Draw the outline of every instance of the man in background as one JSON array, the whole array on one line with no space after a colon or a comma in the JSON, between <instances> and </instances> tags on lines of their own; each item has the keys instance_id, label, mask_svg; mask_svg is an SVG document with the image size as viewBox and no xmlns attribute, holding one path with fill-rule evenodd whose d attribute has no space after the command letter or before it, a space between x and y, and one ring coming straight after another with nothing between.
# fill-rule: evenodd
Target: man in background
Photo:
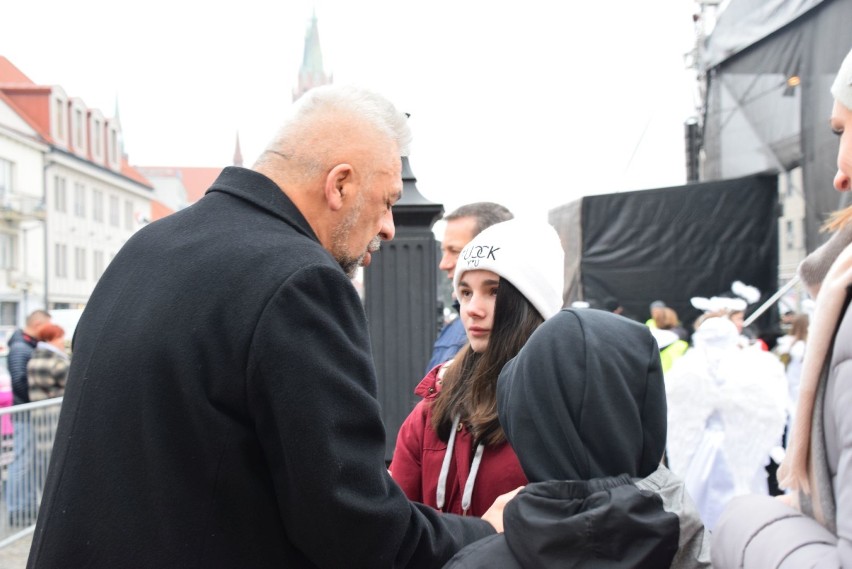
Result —
<instances>
[{"instance_id":1,"label":"man in background","mask_svg":"<svg viewBox=\"0 0 852 569\"><path fill-rule=\"evenodd\" d=\"M6 499L9 524L15 527L24 527L32 525L35 521L37 512L36 497L32 471L34 454L29 412L13 414L14 444L15 452L13 462L9 465ZM15 406L30 402L27 372L27 365L38 342L37 335L38 329L52 320L50 314L44 310L35 310L27 316L24 328L16 330L8 341L7 365L10 374Z\"/></svg>"},{"instance_id":2,"label":"man in background","mask_svg":"<svg viewBox=\"0 0 852 569\"><path fill-rule=\"evenodd\" d=\"M513 218L513 214L504 206L491 202L477 202L461 206L443 218L446 224L441 246L442 257L439 264L439 269L445 271L452 282L459 254L468 243L483 230L490 226ZM434 344L431 358L426 369L427 373L435 366L452 358L468 340L460 318L456 317L443 326ZM457 300L453 298L453 308L458 313L459 305Z\"/></svg>"}]
</instances>

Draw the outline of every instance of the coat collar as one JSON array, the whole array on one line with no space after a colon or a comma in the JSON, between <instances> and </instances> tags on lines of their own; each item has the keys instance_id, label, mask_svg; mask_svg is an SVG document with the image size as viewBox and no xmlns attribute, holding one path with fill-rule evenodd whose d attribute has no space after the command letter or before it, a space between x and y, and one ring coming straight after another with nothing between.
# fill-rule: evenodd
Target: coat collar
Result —
<instances>
[{"instance_id":1,"label":"coat collar","mask_svg":"<svg viewBox=\"0 0 852 569\"><path fill-rule=\"evenodd\" d=\"M266 176L250 169L230 166L224 169L205 194L220 191L248 201L281 219L306 236L318 242L319 240L310 225L296 206L278 185Z\"/></svg>"}]
</instances>

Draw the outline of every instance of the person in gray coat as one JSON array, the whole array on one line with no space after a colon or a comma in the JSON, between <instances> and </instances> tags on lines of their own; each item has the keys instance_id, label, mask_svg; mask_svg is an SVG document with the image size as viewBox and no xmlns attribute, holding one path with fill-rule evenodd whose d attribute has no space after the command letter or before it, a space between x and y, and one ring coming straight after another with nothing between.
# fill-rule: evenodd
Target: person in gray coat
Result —
<instances>
[{"instance_id":1,"label":"person in gray coat","mask_svg":"<svg viewBox=\"0 0 852 569\"><path fill-rule=\"evenodd\" d=\"M804 358L797 411L787 455L779 470L779 483L789 492L779 499L749 495L732 500L725 509L714 531L712 543L712 559L714 568L753 568L852 567L852 415L849 411L852 406L852 309L849 305L852 282L852 206L834 214L827 227L835 232L829 241L806 258L799 267L799 275L817 301L809 333L808 347ZM835 188L842 192L850 191L852 175L852 54L850 50L831 89L835 100L831 118L832 129L840 136L837 174L834 181Z\"/></svg>"}]
</instances>

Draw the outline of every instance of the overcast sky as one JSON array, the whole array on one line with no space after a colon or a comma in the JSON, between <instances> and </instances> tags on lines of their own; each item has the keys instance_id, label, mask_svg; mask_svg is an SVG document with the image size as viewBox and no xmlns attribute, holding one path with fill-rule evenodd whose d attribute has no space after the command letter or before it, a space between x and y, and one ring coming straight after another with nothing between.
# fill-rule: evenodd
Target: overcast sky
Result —
<instances>
[{"instance_id":1,"label":"overcast sky","mask_svg":"<svg viewBox=\"0 0 852 569\"><path fill-rule=\"evenodd\" d=\"M414 138L410 161L422 195L450 210L469 201L498 200L521 216L545 216L548 209L593 194L684 184L683 121L696 110L694 75L685 69L684 55L694 44L692 14L697 8L691 0L561 2L554 0L499 1L321 0L259 0L188 2L154 0L136 3L95 0L58 1L15 0L0 6L0 51L38 84L55 84L112 117L117 99L127 152L134 165L226 166L231 163L237 130L246 164L250 166L278 127L290 106L312 10L316 10L326 71L333 74L335 83L353 83L382 92L410 115Z\"/></svg>"}]
</instances>

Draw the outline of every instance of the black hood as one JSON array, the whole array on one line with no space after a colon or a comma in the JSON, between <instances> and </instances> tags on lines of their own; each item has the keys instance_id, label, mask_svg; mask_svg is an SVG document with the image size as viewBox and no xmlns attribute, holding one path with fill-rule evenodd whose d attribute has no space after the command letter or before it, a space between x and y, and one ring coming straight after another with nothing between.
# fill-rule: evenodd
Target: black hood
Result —
<instances>
[{"instance_id":1,"label":"black hood","mask_svg":"<svg viewBox=\"0 0 852 569\"><path fill-rule=\"evenodd\" d=\"M642 479L655 471L662 459L666 443L667 414L665 392L658 347L647 327L623 317L595 309L564 309L541 325L514 359L506 364L498 379L497 396L499 420L530 482L550 480L580 480L624 474Z\"/></svg>"}]
</instances>

